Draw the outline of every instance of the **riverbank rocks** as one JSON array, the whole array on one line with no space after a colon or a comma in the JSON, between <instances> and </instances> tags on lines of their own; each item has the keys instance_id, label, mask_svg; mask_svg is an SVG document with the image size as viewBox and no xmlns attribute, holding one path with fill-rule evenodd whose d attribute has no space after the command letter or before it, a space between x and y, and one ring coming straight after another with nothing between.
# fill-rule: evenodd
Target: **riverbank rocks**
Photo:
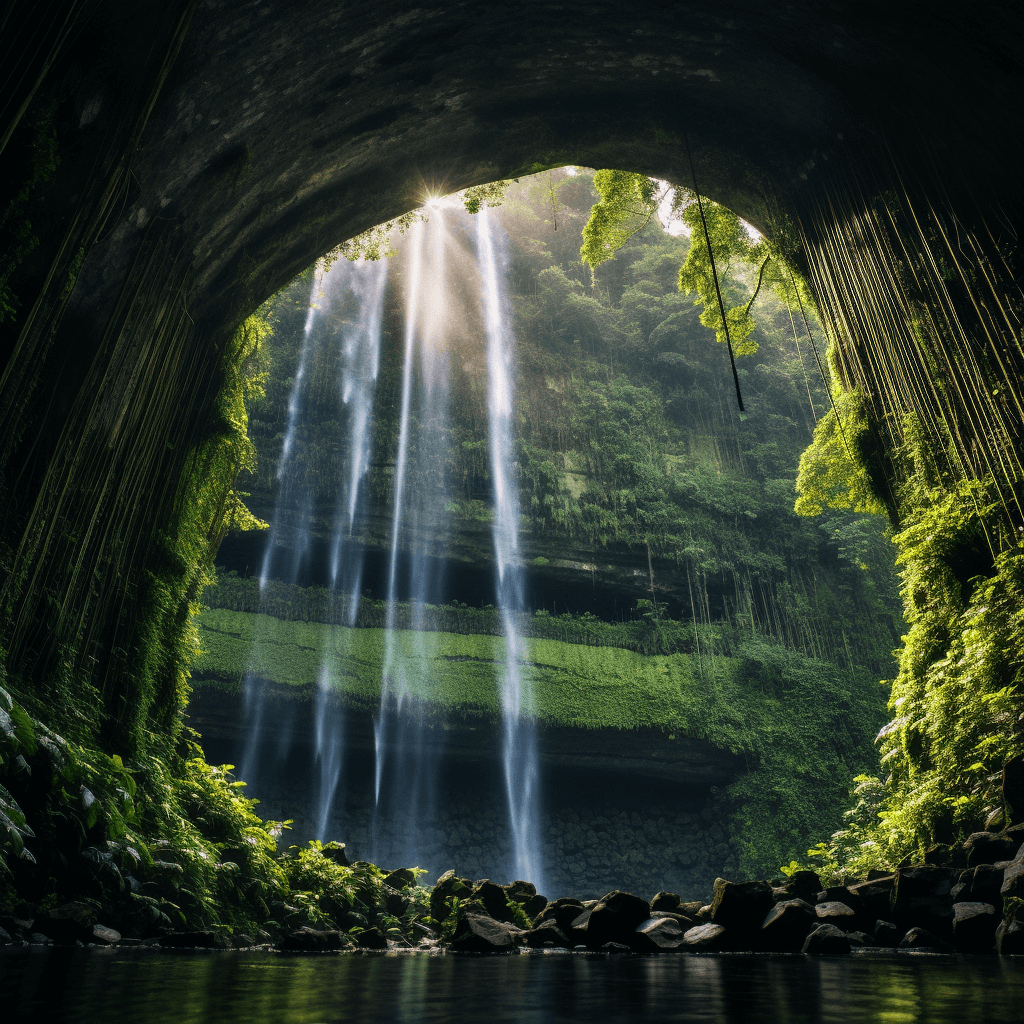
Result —
<instances>
[{"instance_id":1,"label":"riverbank rocks","mask_svg":"<svg viewBox=\"0 0 1024 1024\"><path fill-rule=\"evenodd\" d=\"M958 953L987 953L993 951L995 944L995 933L1001 919L995 907L990 904L974 902L962 902L954 905L953 932L953 944Z\"/></svg>"},{"instance_id":2,"label":"riverbank rocks","mask_svg":"<svg viewBox=\"0 0 1024 1024\"><path fill-rule=\"evenodd\" d=\"M531 948L570 948L575 944L553 918L549 919L526 932L524 939L525 945Z\"/></svg>"},{"instance_id":3,"label":"riverbank rocks","mask_svg":"<svg viewBox=\"0 0 1024 1024\"><path fill-rule=\"evenodd\" d=\"M1024 917L1019 906L1004 918L997 927L996 934L996 950L1001 955L1024 955Z\"/></svg>"},{"instance_id":4,"label":"riverbank rocks","mask_svg":"<svg viewBox=\"0 0 1024 1024\"><path fill-rule=\"evenodd\" d=\"M822 924L807 935L801 951L811 956L848 954L851 950L851 946L848 936L844 931L832 924Z\"/></svg>"},{"instance_id":5,"label":"riverbank rocks","mask_svg":"<svg viewBox=\"0 0 1024 1024\"><path fill-rule=\"evenodd\" d=\"M833 925L847 932L855 930L854 924L857 916L854 910L844 902L834 901L818 903L814 909L817 920L822 924L828 924Z\"/></svg>"},{"instance_id":6,"label":"riverbank rocks","mask_svg":"<svg viewBox=\"0 0 1024 1024\"><path fill-rule=\"evenodd\" d=\"M473 886L470 880L457 876L454 870L450 869L444 873L438 878L430 898L430 914L438 923L446 921L452 912L452 900L462 900L468 898L472 892Z\"/></svg>"},{"instance_id":7,"label":"riverbank rocks","mask_svg":"<svg viewBox=\"0 0 1024 1024\"><path fill-rule=\"evenodd\" d=\"M810 870L798 870L793 873L785 884L775 891L777 897L784 901L799 899L811 904L815 904L817 895L823 888L818 874Z\"/></svg>"},{"instance_id":8,"label":"riverbank rocks","mask_svg":"<svg viewBox=\"0 0 1024 1024\"><path fill-rule=\"evenodd\" d=\"M897 868L892 898L892 912L897 924L910 928L915 926L927 929L943 940L951 939L952 933L953 903L951 893L955 873L950 869L938 866L920 865Z\"/></svg>"},{"instance_id":9,"label":"riverbank rocks","mask_svg":"<svg viewBox=\"0 0 1024 1024\"><path fill-rule=\"evenodd\" d=\"M320 930L309 927L303 927L293 931L283 938L277 945L278 949L285 952L317 953L338 950L347 945L341 933L335 930Z\"/></svg>"},{"instance_id":10,"label":"riverbank rocks","mask_svg":"<svg viewBox=\"0 0 1024 1024\"><path fill-rule=\"evenodd\" d=\"M1000 892L1001 898L1024 898L1024 848L1022 848L1013 860L1005 867Z\"/></svg>"},{"instance_id":11,"label":"riverbank rocks","mask_svg":"<svg viewBox=\"0 0 1024 1024\"><path fill-rule=\"evenodd\" d=\"M172 931L159 936L157 941L160 946L167 948L188 948L227 949L231 948L231 944L227 936L221 932L209 930L199 931Z\"/></svg>"},{"instance_id":12,"label":"riverbank rocks","mask_svg":"<svg viewBox=\"0 0 1024 1024\"><path fill-rule=\"evenodd\" d=\"M95 908L86 903L67 903L36 917L32 924L32 931L46 935L54 944L65 945L80 942L84 944L114 945L121 941L121 933L98 922Z\"/></svg>"},{"instance_id":13,"label":"riverbank rocks","mask_svg":"<svg viewBox=\"0 0 1024 1024\"><path fill-rule=\"evenodd\" d=\"M510 953L523 943L527 933L505 922L495 920L482 914L461 912L451 943L451 948L455 951L477 953Z\"/></svg>"},{"instance_id":14,"label":"riverbank rocks","mask_svg":"<svg viewBox=\"0 0 1024 1024\"><path fill-rule=\"evenodd\" d=\"M998 833L981 832L972 834L964 843L963 848L967 855L967 867L993 864L999 861L1011 860L1015 857L1021 845L1021 839L1014 835L1003 832Z\"/></svg>"},{"instance_id":15,"label":"riverbank rocks","mask_svg":"<svg viewBox=\"0 0 1024 1024\"><path fill-rule=\"evenodd\" d=\"M726 947L727 931L723 926L709 922L687 930L684 934L683 948L693 951L719 951Z\"/></svg>"},{"instance_id":16,"label":"riverbank rocks","mask_svg":"<svg viewBox=\"0 0 1024 1024\"><path fill-rule=\"evenodd\" d=\"M768 913L774 905L774 893L766 881L731 882L720 878L715 881L710 917L711 922L720 925L728 930L731 936L737 933L756 933L761 927Z\"/></svg>"},{"instance_id":17,"label":"riverbank rocks","mask_svg":"<svg viewBox=\"0 0 1024 1024\"><path fill-rule=\"evenodd\" d=\"M811 928L818 927L819 923L814 907L802 899L792 899L777 904L769 911L762 924L761 933L761 943L764 949L781 952L799 952Z\"/></svg>"},{"instance_id":18,"label":"riverbank rocks","mask_svg":"<svg viewBox=\"0 0 1024 1024\"><path fill-rule=\"evenodd\" d=\"M944 952L952 952L952 947L938 936L925 928L919 927L910 928L898 944L900 949L926 949Z\"/></svg>"},{"instance_id":19,"label":"riverbank rocks","mask_svg":"<svg viewBox=\"0 0 1024 1024\"><path fill-rule=\"evenodd\" d=\"M632 948L639 952L661 952L678 949L684 942L684 930L677 918L666 916L650 918L640 923L635 929Z\"/></svg>"},{"instance_id":20,"label":"riverbank rocks","mask_svg":"<svg viewBox=\"0 0 1024 1024\"><path fill-rule=\"evenodd\" d=\"M633 894L616 890L605 896L580 917L586 916L586 933L584 941L588 949L598 949L608 941L631 945L636 928L651 917L650 906L647 901ZM581 926L578 918L572 927L577 928Z\"/></svg>"}]
</instances>

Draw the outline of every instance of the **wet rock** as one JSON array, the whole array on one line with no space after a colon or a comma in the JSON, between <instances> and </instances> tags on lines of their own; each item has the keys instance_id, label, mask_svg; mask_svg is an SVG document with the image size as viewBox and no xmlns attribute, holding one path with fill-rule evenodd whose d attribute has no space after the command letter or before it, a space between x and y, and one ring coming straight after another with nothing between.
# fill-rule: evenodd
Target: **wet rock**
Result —
<instances>
[{"instance_id":1,"label":"wet rock","mask_svg":"<svg viewBox=\"0 0 1024 1024\"><path fill-rule=\"evenodd\" d=\"M814 908L816 917L821 924L832 924L846 931L854 930L855 921L857 916L854 910L844 902L833 901L820 903Z\"/></svg>"},{"instance_id":2,"label":"wet rock","mask_svg":"<svg viewBox=\"0 0 1024 1024\"><path fill-rule=\"evenodd\" d=\"M685 930L675 918L667 916L650 918L638 925L635 931L632 947L639 952L659 952L677 949L683 945Z\"/></svg>"},{"instance_id":3,"label":"wet rock","mask_svg":"<svg viewBox=\"0 0 1024 1024\"><path fill-rule=\"evenodd\" d=\"M609 941L602 945L598 951L602 952L614 954L628 953L632 952L630 946L613 941Z\"/></svg>"},{"instance_id":4,"label":"wet rock","mask_svg":"<svg viewBox=\"0 0 1024 1024\"><path fill-rule=\"evenodd\" d=\"M1004 898L1024 898L1024 847L1004 870L1003 881L1000 888L1000 895Z\"/></svg>"},{"instance_id":5,"label":"wet rock","mask_svg":"<svg viewBox=\"0 0 1024 1024\"><path fill-rule=\"evenodd\" d=\"M873 933L875 944L881 947L897 947L904 933L897 925L889 921L883 920L877 920Z\"/></svg>"},{"instance_id":6,"label":"wet rock","mask_svg":"<svg viewBox=\"0 0 1024 1024\"><path fill-rule=\"evenodd\" d=\"M90 943L100 945L115 945L121 942L122 938L121 934L116 930L105 926L101 924L97 924L93 926L91 938L89 940Z\"/></svg>"},{"instance_id":7,"label":"wet rock","mask_svg":"<svg viewBox=\"0 0 1024 1024\"><path fill-rule=\"evenodd\" d=\"M384 880L384 884L389 887L399 891L415 884L416 876L412 870L407 868L400 868L389 873Z\"/></svg>"},{"instance_id":8,"label":"wet rock","mask_svg":"<svg viewBox=\"0 0 1024 1024\"><path fill-rule=\"evenodd\" d=\"M919 926L935 933L941 940L951 936L953 912L951 890L955 874L948 868L920 865L897 869L892 901L892 911L897 923L904 926Z\"/></svg>"},{"instance_id":9,"label":"wet rock","mask_svg":"<svg viewBox=\"0 0 1024 1024\"><path fill-rule=\"evenodd\" d=\"M230 948L230 943L226 935L220 932L209 930L201 930L197 931L174 931L166 933L158 937L158 944L163 947L172 948L197 948L226 949Z\"/></svg>"},{"instance_id":10,"label":"wet rock","mask_svg":"<svg viewBox=\"0 0 1024 1024\"><path fill-rule=\"evenodd\" d=\"M534 918L533 925L536 927L548 920L554 920L562 930L572 927L573 923L584 911L583 903L579 900L574 898L563 897L547 904L539 914Z\"/></svg>"},{"instance_id":11,"label":"wet rock","mask_svg":"<svg viewBox=\"0 0 1024 1024\"><path fill-rule=\"evenodd\" d=\"M721 924L709 923L697 926L686 931L683 936L683 948L692 950L717 951L724 949L727 942L727 931Z\"/></svg>"},{"instance_id":12,"label":"wet rock","mask_svg":"<svg viewBox=\"0 0 1024 1024\"><path fill-rule=\"evenodd\" d=\"M796 899L802 900L810 904L816 903L816 894L823 889L818 874L810 870L799 870L792 874L781 888L781 902L786 902Z\"/></svg>"},{"instance_id":13,"label":"wet rock","mask_svg":"<svg viewBox=\"0 0 1024 1024\"><path fill-rule=\"evenodd\" d=\"M659 892L654 896L650 902L650 908L652 912L661 911L673 912L679 908L681 900L678 894L667 892Z\"/></svg>"},{"instance_id":14,"label":"wet rock","mask_svg":"<svg viewBox=\"0 0 1024 1024\"><path fill-rule=\"evenodd\" d=\"M711 921L726 928L731 932L758 932L775 902L771 887L764 881L731 882L720 878L715 881L712 903Z\"/></svg>"},{"instance_id":15,"label":"wet rock","mask_svg":"<svg viewBox=\"0 0 1024 1024\"><path fill-rule=\"evenodd\" d=\"M544 910L548 903L546 897L537 893L536 888L532 883L517 879L505 887L506 896L509 903L517 904L531 920Z\"/></svg>"},{"instance_id":16,"label":"wet rock","mask_svg":"<svg viewBox=\"0 0 1024 1024\"><path fill-rule=\"evenodd\" d=\"M517 920L516 916L509 904L504 888L486 878L475 883L470 896L471 899L478 902L482 905L489 916L498 921L502 921L509 924L515 924Z\"/></svg>"},{"instance_id":17,"label":"wet rock","mask_svg":"<svg viewBox=\"0 0 1024 1024\"><path fill-rule=\"evenodd\" d=\"M877 919L886 919L890 916L892 895L895 884L895 875L878 872L869 872L869 880L853 884L847 887L850 898L847 902L855 911L862 927L871 928Z\"/></svg>"},{"instance_id":18,"label":"wet rock","mask_svg":"<svg viewBox=\"0 0 1024 1024\"><path fill-rule=\"evenodd\" d=\"M985 953L994 951L996 929L1000 922L999 914L993 905L979 902L962 902L954 905L953 931L953 946L960 953Z\"/></svg>"},{"instance_id":19,"label":"wet rock","mask_svg":"<svg viewBox=\"0 0 1024 1024\"><path fill-rule=\"evenodd\" d=\"M1019 906L1016 910L1007 915L997 927L995 941L997 952L1001 955L1024 955L1024 923L1021 919L1023 915Z\"/></svg>"},{"instance_id":20,"label":"wet rock","mask_svg":"<svg viewBox=\"0 0 1024 1024\"><path fill-rule=\"evenodd\" d=\"M876 945L873 937L865 932L859 931L855 931L847 932L847 937L852 947L857 947L861 948L868 947L872 947Z\"/></svg>"},{"instance_id":21,"label":"wet rock","mask_svg":"<svg viewBox=\"0 0 1024 1024\"><path fill-rule=\"evenodd\" d=\"M0 927L0 946L7 945L13 941L11 935L2 927Z\"/></svg>"},{"instance_id":22,"label":"wet rock","mask_svg":"<svg viewBox=\"0 0 1024 1024\"><path fill-rule=\"evenodd\" d=\"M828 887L818 892L814 901L816 904L841 903L853 909L855 905L855 898L849 889L845 886Z\"/></svg>"},{"instance_id":23,"label":"wet rock","mask_svg":"<svg viewBox=\"0 0 1024 1024\"><path fill-rule=\"evenodd\" d=\"M92 905L84 902L72 902L58 906L48 913L38 915L32 923L31 931L47 935L56 944L74 944L77 940L84 944L93 941L93 930L96 923L95 917L96 911Z\"/></svg>"},{"instance_id":24,"label":"wet rock","mask_svg":"<svg viewBox=\"0 0 1024 1024\"><path fill-rule=\"evenodd\" d=\"M931 949L942 952L952 952L952 947L941 938L924 927L914 927L909 929L899 943L899 949Z\"/></svg>"},{"instance_id":25,"label":"wet rock","mask_svg":"<svg viewBox=\"0 0 1024 1024\"><path fill-rule=\"evenodd\" d=\"M621 942L628 945L637 926L650 917L650 908L648 902L633 894L616 890L605 896L590 909L586 927L585 944L592 949L597 949L607 942ZM572 927L579 928L578 919Z\"/></svg>"},{"instance_id":26,"label":"wet rock","mask_svg":"<svg viewBox=\"0 0 1024 1024\"><path fill-rule=\"evenodd\" d=\"M969 867L993 864L998 861L1009 860L1015 856L1020 845L1013 836L1002 833L977 832L971 835L963 845L968 857L967 863Z\"/></svg>"},{"instance_id":27,"label":"wet rock","mask_svg":"<svg viewBox=\"0 0 1024 1024\"><path fill-rule=\"evenodd\" d=\"M560 948L571 948L574 944L567 934L562 930L554 919L549 919L526 932L524 936L525 945L531 948L555 947Z\"/></svg>"},{"instance_id":28,"label":"wet rock","mask_svg":"<svg viewBox=\"0 0 1024 1024\"><path fill-rule=\"evenodd\" d=\"M28 943L35 945L50 945L53 941L50 937L44 934L36 932L34 932L29 935Z\"/></svg>"},{"instance_id":29,"label":"wet rock","mask_svg":"<svg viewBox=\"0 0 1024 1024\"><path fill-rule=\"evenodd\" d=\"M520 942L524 933L508 924L479 914L466 914L460 916L451 944L452 948L458 951L479 953L512 952Z\"/></svg>"},{"instance_id":30,"label":"wet rock","mask_svg":"<svg viewBox=\"0 0 1024 1024\"><path fill-rule=\"evenodd\" d=\"M760 945L765 949L776 952L797 952L801 949L808 933L817 923L815 909L807 902L801 899L794 899L781 903L777 903L767 914L762 924Z\"/></svg>"},{"instance_id":31,"label":"wet rock","mask_svg":"<svg viewBox=\"0 0 1024 1024\"><path fill-rule=\"evenodd\" d=\"M439 877L431 894L430 903L431 916L439 922L446 921L452 912L450 902L454 899L467 899L472 891L472 885L468 879L457 876L453 870L448 870Z\"/></svg>"},{"instance_id":32,"label":"wet rock","mask_svg":"<svg viewBox=\"0 0 1024 1024\"><path fill-rule=\"evenodd\" d=\"M969 902L989 903L1001 911L1002 901L1000 890L1004 880L1004 871L989 863L962 871L959 880L951 889L951 897L954 903Z\"/></svg>"},{"instance_id":33,"label":"wet rock","mask_svg":"<svg viewBox=\"0 0 1024 1024\"><path fill-rule=\"evenodd\" d=\"M345 944L339 931L319 930L306 926L291 932L277 944L277 948L283 951L294 952L317 953L340 949Z\"/></svg>"},{"instance_id":34,"label":"wet rock","mask_svg":"<svg viewBox=\"0 0 1024 1024\"><path fill-rule=\"evenodd\" d=\"M256 941L255 937L247 933L236 933L233 939L234 948L243 949L250 948L256 945Z\"/></svg>"},{"instance_id":35,"label":"wet rock","mask_svg":"<svg viewBox=\"0 0 1024 1024\"><path fill-rule=\"evenodd\" d=\"M802 952L809 955L831 955L848 954L852 948L846 932L832 924L823 924L809 932L802 947Z\"/></svg>"}]
</instances>

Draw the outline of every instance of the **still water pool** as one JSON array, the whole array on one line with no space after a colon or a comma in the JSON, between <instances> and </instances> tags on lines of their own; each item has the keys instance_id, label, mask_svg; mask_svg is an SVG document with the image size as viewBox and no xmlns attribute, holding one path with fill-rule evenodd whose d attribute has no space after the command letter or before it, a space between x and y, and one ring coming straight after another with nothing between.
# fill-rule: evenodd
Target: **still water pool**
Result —
<instances>
[{"instance_id":1,"label":"still water pool","mask_svg":"<svg viewBox=\"0 0 1024 1024\"><path fill-rule=\"evenodd\" d=\"M207 952L23 948L0 952L0 1017L3 1021L174 1024L307 1024L314 1022L416 1024L518 1024L522 1022L713 1022L717 1024L840 1022L847 1024L1019 1024L1024 1018L1024 958L977 958L869 953L834 959L773 955L679 955L644 957L559 953L496 957L397 955L291 957L261 952Z\"/></svg>"}]
</instances>

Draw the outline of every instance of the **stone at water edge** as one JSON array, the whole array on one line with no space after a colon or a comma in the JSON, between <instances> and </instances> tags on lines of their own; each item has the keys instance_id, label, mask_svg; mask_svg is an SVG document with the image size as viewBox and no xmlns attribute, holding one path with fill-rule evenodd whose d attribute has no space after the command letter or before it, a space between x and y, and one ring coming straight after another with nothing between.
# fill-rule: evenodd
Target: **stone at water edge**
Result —
<instances>
[{"instance_id":1,"label":"stone at water edge","mask_svg":"<svg viewBox=\"0 0 1024 1024\"><path fill-rule=\"evenodd\" d=\"M725 948L727 941L727 931L723 926L713 923L707 923L688 930L684 933L683 948L692 950L719 951Z\"/></svg>"},{"instance_id":2,"label":"stone at water edge","mask_svg":"<svg viewBox=\"0 0 1024 1024\"><path fill-rule=\"evenodd\" d=\"M578 899L566 897L561 897L547 904L539 914L533 920L534 928L548 920L554 920L564 930L572 927L574 921L584 913L583 903Z\"/></svg>"},{"instance_id":3,"label":"stone at water edge","mask_svg":"<svg viewBox=\"0 0 1024 1024\"><path fill-rule=\"evenodd\" d=\"M1000 892L1004 879L1004 870L989 863L962 871L958 882L951 888L951 897L955 904L961 902L970 903L974 902L989 903L1001 912L1002 906L1002 897Z\"/></svg>"},{"instance_id":4,"label":"stone at water edge","mask_svg":"<svg viewBox=\"0 0 1024 1024\"><path fill-rule=\"evenodd\" d=\"M857 916L854 910L843 902L820 902L814 909L816 917L821 923L834 925L845 931L855 930L855 924Z\"/></svg>"},{"instance_id":5,"label":"stone at water edge","mask_svg":"<svg viewBox=\"0 0 1024 1024\"><path fill-rule=\"evenodd\" d=\"M873 933L875 944L881 947L893 948L897 947L904 933L897 925L891 922L879 919L876 923Z\"/></svg>"},{"instance_id":6,"label":"stone at water edge","mask_svg":"<svg viewBox=\"0 0 1024 1024\"><path fill-rule=\"evenodd\" d=\"M1002 772L1003 777L1001 789L1004 804L1010 824L1014 825L1024 822L1024 755L1018 755L1005 762Z\"/></svg>"},{"instance_id":7,"label":"stone at water edge","mask_svg":"<svg viewBox=\"0 0 1024 1024\"><path fill-rule=\"evenodd\" d=\"M1013 861L1004 869L1003 880L1000 889L1000 895L1004 898L1024 898L1024 847L1022 847Z\"/></svg>"},{"instance_id":8,"label":"stone at water edge","mask_svg":"<svg viewBox=\"0 0 1024 1024\"><path fill-rule=\"evenodd\" d=\"M469 898L481 903L489 916L496 920L511 924L517 924L516 916L508 901L505 889L487 879L482 879L475 884Z\"/></svg>"},{"instance_id":9,"label":"stone at water edge","mask_svg":"<svg viewBox=\"0 0 1024 1024\"><path fill-rule=\"evenodd\" d=\"M800 951L808 933L812 928L817 926L817 919L814 908L804 900L795 899L777 904L769 911L762 924L761 933L761 944L765 949L775 952L795 952Z\"/></svg>"},{"instance_id":10,"label":"stone at water edge","mask_svg":"<svg viewBox=\"0 0 1024 1024\"><path fill-rule=\"evenodd\" d=\"M852 947L872 947L876 945L875 941L867 932L857 931L847 932L847 937Z\"/></svg>"},{"instance_id":11,"label":"stone at water edge","mask_svg":"<svg viewBox=\"0 0 1024 1024\"><path fill-rule=\"evenodd\" d=\"M913 927L904 935L899 944L900 949L933 949L937 951L946 952L952 951L952 947L928 929L921 927Z\"/></svg>"},{"instance_id":12,"label":"stone at water edge","mask_svg":"<svg viewBox=\"0 0 1024 1024\"><path fill-rule=\"evenodd\" d=\"M164 934L158 937L158 944L163 947L178 948L195 948L230 949L230 942L225 934L205 929L204 931L173 932Z\"/></svg>"},{"instance_id":13,"label":"stone at water edge","mask_svg":"<svg viewBox=\"0 0 1024 1024\"><path fill-rule=\"evenodd\" d=\"M813 930L807 935L802 948L802 952L809 955L838 955L851 953L851 945L847 934L842 930L831 924L823 924Z\"/></svg>"},{"instance_id":14,"label":"stone at water edge","mask_svg":"<svg viewBox=\"0 0 1024 1024\"><path fill-rule=\"evenodd\" d=\"M714 894L711 905L711 921L732 931L758 932L768 913L775 904L774 894L766 881L731 882L720 878L714 882Z\"/></svg>"},{"instance_id":15,"label":"stone at water edge","mask_svg":"<svg viewBox=\"0 0 1024 1024\"><path fill-rule=\"evenodd\" d=\"M616 890L601 898L590 911L587 922L585 942L588 948L596 949L608 942L618 942L629 944L638 925L650 917L650 908L648 902L633 894ZM579 926L574 921L574 928Z\"/></svg>"},{"instance_id":16,"label":"stone at water edge","mask_svg":"<svg viewBox=\"0 0 1024 1024\"><path fill-rule=\"evenodd\" d=\"M999 833L980 832L974 833L964 842L963 846L968 858L967 863L969 867L993 864L998 861L1010 860L1015 857L1020 847L1020 843L1016 840L1015 836Z\"/></svg>"},{"instance_id":17,"label":"stone at water edge","mask_svg":"<svg viewBox=\"0 0 1024 1024\"><path fill-rule=\"evenodd\" d=\"M895 874L886 874L878 872L869 872L869 880L847 886L848 898L842 901L853 908L857 915L860 927L865 930L871 930L878 919L887 920L891 915L892 892L895 885Z\"/></svg>"},{"instance_id":18,"label":"stone at water edge","mask_svg":"<svg viewBox=\"0 0 1024 1024\"><path fill-rule=\"evenodd\" d=\"M684 929L676 918L666 917L652 917L638 925L634 933L634 938L631 944L632 948L640 952L660 952L678 949L684 942Z\"/></svg>"},{"instance_id":19,"label":"stone at water edge","mask_svg":"<svg viewBox=\"0 0 1024 1024\"><path fill-rule=\"evenodd\" d=\"M996 950L1001 955L1024 955L1024 922L1020 921L1023 915L1019 908L1006 916L1002 922L998 925L996 933Z\"/></svg>"},{"instance_id":20,"label":"stone at water edge","mask_svg":"<svg viewBox=\"0 0 1024 1024\"><path fill-rule=\"evenodd\" d=\"M995 907L990 904L974 902L962 902L954 905L953 935L953 946L959 953L985 953L994 951L996 930L1000 922L1000 917Z\"/></svg>"},{"instance_id":21,"label":"stone at water edge","mask_svg":"<svg viewBox=\"0 0 1024 1024\"><path fill-rule=\"evenodd\" d=\"M548 919L525 933L525 945L531 948L541 948L548 946L563 948L571 948L574 943L560 927L554 919Z\"/></svg>"},{"instance_id":22,"label":"stone at water edge","mask_svg":"<svg viewBox=\"0 0 1024 1024\"><path fill-rule=\"evenodd\" d=\"M676 911L680 905L680 898L678 894L667 892L659 892L654 896L650 902L650 908L652 912L659 911Z\"/></svg>"},{"instance_id":23,"label":"stone at water edge","mask_svg":"<svg viewBox=\"0 0 1024 1024\"><path fill-rule=\"evenodd\" d=\"M293 952L322 952L341 949L346 944L340 932L331 930L320 930L305 926L291 932L277 944L277 948L282 951Z\"/></svg>"},{"instance_id":24,"label":"stone at water edge","mask_svg":"<svg viewBox=\"0 0 1024 1024\"><path fill-rule=\"evenodd\" d=\"M817 893L821 891L823 887L818 876L814 871L803 869L794 872L781 888L785 894L785 898L780 902L786 902L793 899L801 899L811 904L815 903Z\"/></svg>"},{"instance_id":25,"label":"stone at water edge","mask_svg":"<svg viewBox=\"0 0 1024 1024\"><path fill-rule=\"evenodd\" d=\"M922 927L932 932L942 941L952 937L953 905L951 891L957 873L950 869L937 866L916 865L897 869L892 899L892 913L897 924L906 927Z\"/></svg>"},{"instance_id":26,"label":"stone at water edge","mask_svg":"<svg viewBox=\"0 0 1024 1024\"><path fill-rule=\"evenodd\" d=\"M457 876L453 869L449 869L438 878L430 898L430 907L431 915L437 922L443 922L450 916L451 910L447 905L447 901L453 898L464 899L468 898L472 891L472 884L469 880Z\"/></svg>"},{"instance_id":27,"label":"stone at water edge","mask_svg":"<svg viewBox=\"0 0 1024 1024\"><path fill-rule=\"evenodd\" d=\"M460 917L451 944L452 949L464 952L513 952L523 940L527 933L504 922L496 921L489 917L476 914L467 914Z\"/></svg>"}]
</instances>

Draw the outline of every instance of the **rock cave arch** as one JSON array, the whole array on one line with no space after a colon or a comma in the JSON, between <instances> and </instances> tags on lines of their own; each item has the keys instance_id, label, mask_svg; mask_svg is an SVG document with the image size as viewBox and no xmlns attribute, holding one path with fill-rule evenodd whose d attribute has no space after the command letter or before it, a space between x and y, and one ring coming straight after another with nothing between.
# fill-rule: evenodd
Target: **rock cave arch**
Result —
<instances>
[{"instance_id":1,"label":"rock cave arch","mask_svg":"<svg viewBox=\"0 0 1024 1024\"><path fill-rule=\"evenodd\" d=\"M4 111L5 151L13 193L31 179L42 124L60 159L49 178L30 189L28 217L40 244L7 274L18 313L3 326L12 346L0 390L8 516L9 671L46 688L88 679L103 695L108 743L130 749L179 713L174 666L155 665L155 690L135 687L145 621L127 612L159 571L176 578L181 609L193 598L194 579L153 540L154 524L175 521L181 499L178 483L201 443L222 429L216 408L228 339L243 317L336 242L420 204L427 195L566 163L626 168L697 186L779 240L806 271L843 344L842 372L869 391L881 418L935 390L926 351L909 359L921 380L901 385L870 338L873 319L885 318L894 336L913 339L919 308L942 305L944 321L957 321L977 372L1012 396L1022 369L1014 248L1021 220L1020 10L1014 5L815 4L663 3L392 4L385 9L325 1L170 4L145 14L121 0L53 4L53 25L40 43L29 4L16 5L7 32L8 60L21 82ZM948 411L967 462L990 441L985 412L966 407ZM955 285L968 268L984 294L979 307L961 290L943 295L942 250ZM999 444L1020 445L1020 406L1008 400ZM898 208L906 217L873 233L866 228L871 210ZM890 435L877 437L882 475L894 456ZM1007 471L1008 507L1017 508L1020 478ZM916 293L896 288L909 266Z\"/></svg>"}]
</instances>

